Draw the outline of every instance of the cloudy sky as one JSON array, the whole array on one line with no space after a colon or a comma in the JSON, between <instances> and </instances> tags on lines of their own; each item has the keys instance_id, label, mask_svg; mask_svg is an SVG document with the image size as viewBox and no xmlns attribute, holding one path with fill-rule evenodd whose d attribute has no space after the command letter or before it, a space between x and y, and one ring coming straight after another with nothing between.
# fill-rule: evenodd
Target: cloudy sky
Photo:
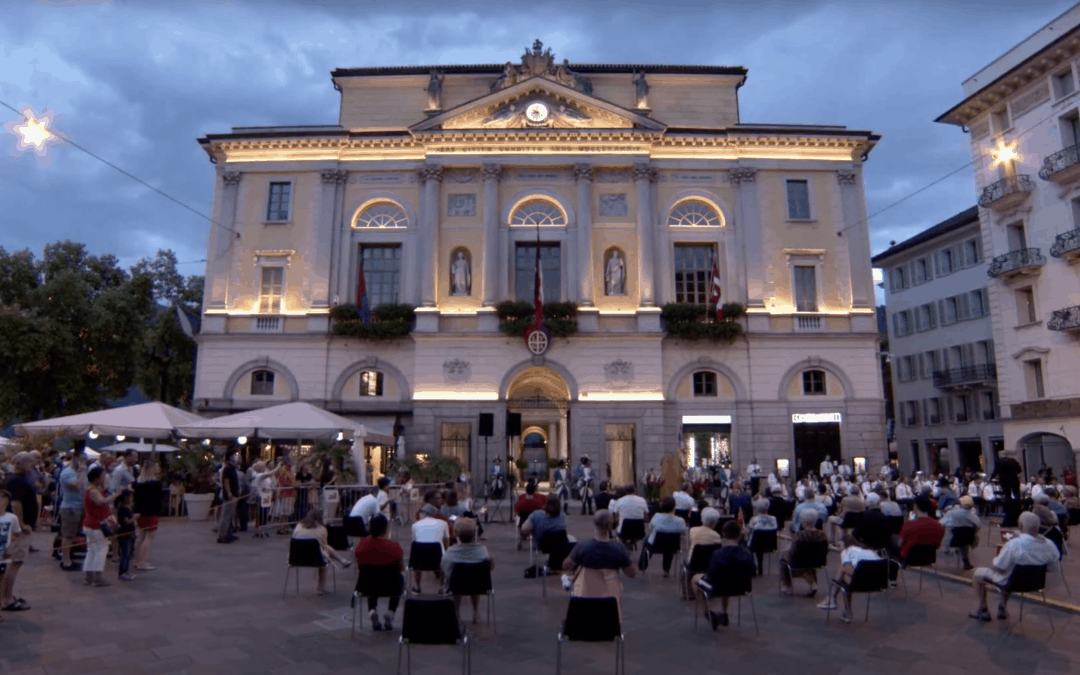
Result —
<instances>
[{"instance_id":1,"label":"cloudy sky","mask_svg":"<svg viewBox=\"0 0 1080 675\"><path fill-rule=\"evenodd\" d=\"M758 123L825 123L871 130L884 136L866 166L867 201L871 215L969 162L968 137L956 128L932 121L962 98L962 81L1070 7L1072 2L996 0L937 2L761 2L752 3L664 1L428 2L179 2L174 0L99 2L87 0L21 2L6 0L0 28L0 102L58 114L57 128L77 142L204 214L210 209L214 170L195 139L239 125L336 124L338 99L328 76L332 68L379 65L500 63L517 58L536 37L571 62L745 65L750 77L740 92L742 121ZM208 222L72 147L57 147L44 162L31 154L0 160L0 244L10 251L27 247L39 254L44 244L64 238L85 242L94 253L114 253L127 265L162 248L174 248L182 262L204 259ZM965 170L870 220L874 253L975 204L972 171ZM201 263L184 264L184 273L202 273ZM0 125L18 115L0 108ZM15 140L2 134L0 144L9 151Z\"/></svg>"}]
</instances>

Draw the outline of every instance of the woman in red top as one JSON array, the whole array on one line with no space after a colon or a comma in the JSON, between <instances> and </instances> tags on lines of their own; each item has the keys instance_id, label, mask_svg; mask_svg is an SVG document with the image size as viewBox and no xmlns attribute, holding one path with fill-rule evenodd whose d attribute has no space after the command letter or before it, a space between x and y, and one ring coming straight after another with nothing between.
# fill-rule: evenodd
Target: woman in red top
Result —
<instances>
[{"instance_id":1,"label":"woman in red top","mask_svg":"<svg viewBox=\"0 0 1080 675\"><path fill-rule=\"evenodd\" d=\"M404 573L403 551L400 545L387 538L388 522L386 516L376 515L370 520L369 531L371 536L361 539L355 549L355 555L359 574L356 590L360 595L367 595L369 615L374 631L393 629L393 619L400 601L400 592L404 587ZM389 596L389 610L383 617L384 621L380 623L377 609L378 597L368 591L385 592L381 589L375 588L381 580L386 589L398 589L398 594ZM380 567L384 570L397 568L396 575L388 574L385 578L380 574L378 579L364 579L367 567Z\"/></svg>"},{"instance_id":2,"label":"woman in red top","mask_svg":"<svg viewBox=\"0 0 1080 675\"><path fill-rule=\"evenodd\" d=\"M89 487L84 497L84 517L82 525L86 533L87 552L83 562L83 570L86 576L84 584L90 586L108 586L112 584L104 580L103 575L109 543L102 531L102 523L112 518L111 505L120 495L121 490L110 496L105 496L104 491L105 472L102 467L96 466L89 471L87 476Z\"/></svg>"}]
</instances>

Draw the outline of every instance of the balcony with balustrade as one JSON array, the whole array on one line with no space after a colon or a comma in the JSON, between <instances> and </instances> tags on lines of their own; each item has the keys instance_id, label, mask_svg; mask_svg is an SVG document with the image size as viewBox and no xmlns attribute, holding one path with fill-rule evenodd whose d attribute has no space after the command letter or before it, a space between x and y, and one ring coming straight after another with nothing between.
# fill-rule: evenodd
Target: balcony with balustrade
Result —
<instances>
[{"instance_id":1,"label":"balcony with balustrade","mask_svg":"<svg viewBox=\"0 0 1080 675\"><path fill-rule=\"evenodd\" d=\"M1073 145L1048 156L1044 160L1043 164L1038 173L1039 177L1044 180L1051 180L1061 185L1071 184L1080 178L1080 145Z\"/></svg>"},{"instance_id":2,"label":"balcony with balustrade","mask_svg":"<svg viewBox=\"0 0 1080 675\"><path fill-rule=\"evenodd\" d=\"M966 366L954 369L933 372L933 381L936 388L945 390L969 388L992 385L997 381L996 364L978 364L973 366Z\"/></svg>"},{"instance_id":3,"label":"balcony with balustrade","mask_svg":"<svg viewBox=\"0 0 1080 675\"><path fill-rule=\"evenodd\" d=\"M1026 201L1035 188L1035 184L1031 177L1025 174L1020 174L997 181L985 187L980 194L978 202L981 207L1004 211L1015 207Z\"/></svg>"},{"instance_id":4,"label":"balcony with balustrade","mask_svg":"<svg viewBox=\"0 0 1080 675\"><path fill-rule=\"evenodd\" d=\"M987 272L988 276L1005 280L1020 276L1031 276L1039 273L1047 261L1039 248L1028 248L1015 250L994 258L988 268Z\"/></svg>"},{"instance_id":5,"label":"balcony with balustrade","mask_svg":"<svg viewBox=\"0 0 1080 675\"><path fill-rule=\"evenodd\" d=\"M1052 256L1064 259L1070 262L1080 260L1080 229L1075 229L1056 236L1055 241L1050 250Z\"/></svg>"},{"instance_id":6,"label":"balcony with balustrade","mask_svg":"<svg viewBox=\"0 0 1080 675\"><path fill-rule=\"evenodd\" d=\"M1049 330L1068 332L1076 335L1080 335L1080 305L1065 308L1053 311L1051 319L1046 323Z\"/></svg>"}]
</instances>

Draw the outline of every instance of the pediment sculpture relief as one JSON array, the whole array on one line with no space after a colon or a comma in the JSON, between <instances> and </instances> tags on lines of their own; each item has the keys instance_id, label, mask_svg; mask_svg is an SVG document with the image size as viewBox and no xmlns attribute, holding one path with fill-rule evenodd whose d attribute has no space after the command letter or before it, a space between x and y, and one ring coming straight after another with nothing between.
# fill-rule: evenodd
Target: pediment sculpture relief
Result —
<instances>
[{"instance_id":1,"label":"pediment sculpture relief","mask_svg":"<svg viewBox=\"0 0 1080 675\"><path fill-rule=\"evenodd\" d=\"M497 108L478 123L481 128L501 129L540 128L583 128L597 126L592 116L568 104L545 97L539 97L515 101Z\"/></svg>"},{"instance_id":2,"label":"pediment sculpture relief","mask_svg":"<svg viewBox=\"0 0 1080 675\"><path fill-rule=\"evenodd\" d=\"M570 70L568 59L564 59L563 64L555 65L554 56L550 48L543 49L543 43L536 39L531 50L527 47L521 58L521 65L516 65L509 61L505 64L503 72L491 85L491 92L499 91L530 77L541 76L555 81L565 86L588 94L592 94L592 85L589 79Z\"/></svg>"}]
</instances>

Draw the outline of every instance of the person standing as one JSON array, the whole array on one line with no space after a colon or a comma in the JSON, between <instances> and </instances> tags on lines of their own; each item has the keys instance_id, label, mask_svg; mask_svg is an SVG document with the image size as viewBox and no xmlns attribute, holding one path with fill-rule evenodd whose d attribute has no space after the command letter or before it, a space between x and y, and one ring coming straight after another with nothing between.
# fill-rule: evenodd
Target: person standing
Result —
<instances>
[{"instance_id":1,"label":"person standing","mask_svg":"<svg viewBox=\"0 0 1080 675\"><path fill-rule=\"evenodd\" d=\"M756 495L758 492L762 473L762 469L755 456L748 466L748 475L750 482L750 489L751 495Z\"/></svg>"},{"instance_id":2,"label":"person standing","mask_svg":"<svg viewBox=\"0 0 1080 675\"><path fill-rule=\"evenodd\" d=\"M102 577L109 544L101 525L111 519L111 506L121 493L115 493L106 497L105 490L105 469L99 465L89 469L88 476L89 487L84 497L84 507L85 515L82 525L86 533L87 551L82 568L86 577L83 584L90 586L107 586L112 585Z\"/></svg>"},{"instance_id":3,"label":"person standing","mask_svg":"<svg viewBox=\"0 0 1080 675\"><path fill-rule=\"evenodd\" d=\"M279 490L275 504L275 514L280 520L279 535L289 535L293 532L288 528L287 523L294 513L297 491L293 488L296 483L296 477L292 470L290 457L286 454L279 457L275 477Z\"/></svg>"},{"instance_id":4,"label":"person standing","mask_svg":"<svg viewBox=\"0 0 1080 675\"><path fill-rule=\"evenodd\" d=\"M129 489L134 482L135 478L132 468L137 462L138 458L137 453L134 449L128 449L124 454L120 462L115 463L111 471L109 481L108 488L111 493L118 493L124 490Z\"/></svg>"},{"instance_id":5,"label":"person standing","mask_svg":"<svg viewBox=\"0 0 1080 675\"><path fill-rule=\"evenodd\" d=\"M119 493L117 500L117 544L119 556L119 566L118 573L120 581L131 581L136 577L128 572L135 547L135 520L133 494L131 490L125 489Z\"/></svg>"},{"instance_id":6,"label":"person standing","mask_svg":"<svg viewBox=\"0 0 1080 675\"><path fill-rule=\"evenodd\" d=\"M594 511L594 481L593 474L588 455L583 455L580 459L579 463L575 469L575 478L580 494L582 501L582 515L593 515Z\"/></svg>"},{"instance_id":7,"label":"person standing","mask_svg":"<svg viewBox=\"0 0 1080 675\"><path fill-rule=\"evenodd\" d=\"M8 511L11 500L11 494L5 489L0 489L0 560L8 558L11 550L12 543L21 533L19 519L15 514ZM5 604L10 601L8 595L7 575L15 565L8 565L6 570L0 573L0 604ZM0 616L0 624L4 620Z\"/></svg>"},{"instance_id":8,"label":"person standing","mask_svg":"<svg viewBox=\"0 0 1080 675\"><path fill-rule=\"evenodd\" d=\"M4 578L3 587L0 591L0 611L18 611L30 609L29 602L14 595L14 587L17 576L29 554L30 542L38 517L38 505L37 494L28 476L33 464L33 458L29 452L18 452L12 460L13 472L6 480L3 486L10 495L10 508L18 521L18 528L13 528L8 547L11 560Z\"/></svg>"},{"instance_id":9,"label":"person standing","mask_svg":"<svg viewBox=\"0 0 1080 675\"><path fill-rule=\"evenodd\" d=\"M1001 527L1016 527L1020 511L1020 476L1022 472L1022 468L1016 459L1007 456L998 458L994 472L1004 493L1004 506L1005 516Z\"/></svg>"},{"instance_id":10,"label":"person standing","mask_svg":"<svg viewBox=\"0 0 1080 675\"><path fill-rule=\"evenodd\" d=\"M826 455L825 459L819 464L819 475L824 480L829 480L835 471L835 468L830 455Z\"/></svg>"},{"instance_id":11,"label":"person standing","mask_svg":"<svg viewBox=\"0 0 1080 675\"><path fill-rule=\"evenodd\" d=\"M218 536L217 543L231 543L239 539L233 533L233 523L236 513L236 506L239 495L239 479L237 466L239 465L239 453L234 453L228 457L222 472L222 502L218 527Z\"/></svg>"},{"instance_id":12,"label":"person standing","mask_svg":"<svg viewBox=\"0 0 1080 675\"><path fill-rule=\"evenodd\" d=\"M61 544L61 569L65 571L77 571L82 568L71 561L71 552L75 539L79 533L84 515L83 500L87 485L87 468L85 455L79 450L73 454L70 464L60 472L60 508L59 512Z\"/></svg>"},{"instance_id":13,"label":"person standing","mask_svg":"<svg viewBox=\"0 0 1080 675\"><path fill-rule=\"evenodd\" d=\"M149 552L157 531L164 497L164 487L158 479L158 465L153 460L148 460L142 464L138 480L133 486L134 496L134 508L136 515L137 536L134 562L136 571L149 571L156 568L147 562Z\"/></svg>"},{"instance_id":14,"label":"person standing","mask_svg":"<svg viewBox=\"0 0 1080 675\"><path fill-rule=\"evenodd\" d=\"M566 461L560 458L558 465L553 474L555 490L555 495L562 501L564 512L568 514L569 510L570 488L570 480L569 473L566 467Z\"/></svg>"}]
</instances>

